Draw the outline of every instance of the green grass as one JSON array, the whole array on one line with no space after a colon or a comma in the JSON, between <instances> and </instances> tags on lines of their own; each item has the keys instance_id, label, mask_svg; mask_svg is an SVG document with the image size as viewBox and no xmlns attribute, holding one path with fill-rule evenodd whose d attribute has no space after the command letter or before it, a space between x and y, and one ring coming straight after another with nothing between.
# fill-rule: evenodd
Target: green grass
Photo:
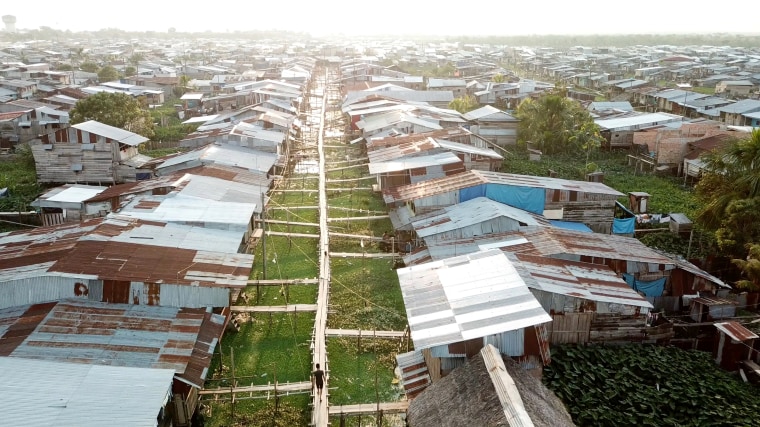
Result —
<instances>
[{"instance_id":1,"label":"green grass","mask_svg":"<svg viewBox=\"0 0 760 427\"><path fill-rule=\"evenodd\" d=\"M37 183L35 164L30 150L27 146L23 145L16 148L16 154L0 156L0 189L8 187L9 197L0 198L0 211L29 211L34 209L29 205L46 189ZM18 226L12 224L0 222L0 232L22 229L28 229L28 227Z\"/></svg>"},{"instance_id":2,"label":"green grass","mask_svg":"<svg viewBox=\"0 0 760 427\"><path fill-rule=\"evenodd\" d=\"M715 88L713 87L693 87L688 90L690 90L697 93L709 95L713 95L715 92Z\"/></svg>"},{"instance_id":3,"label":"green grass","mask_svg":"<svg viewBox=\"0 0 760 427\"><path fill-rule=\"evenodd\" d=\"M329 338L327 344L330 366L329 388L331 406L365 403L397 401L403 393L397 385L392 383L395 376L393 371L395 365L394 356L398 342L394 340L367 339L363 338L359 344L356 338Z\"/></svg>"},{"instance_id":4,"label":"green grass","mask_svg":"<svg viewBox=\"0 0 760 427\"><path fill-rule=\"evenodd\" d=\"M340 258L331 260L332 276L330 303L333 314L328 317L328 326L332 328L374 330L402 330L407 326L402 294L398 282L398 277L390 259L382 259Z\"/></svg>"}]
</instances>

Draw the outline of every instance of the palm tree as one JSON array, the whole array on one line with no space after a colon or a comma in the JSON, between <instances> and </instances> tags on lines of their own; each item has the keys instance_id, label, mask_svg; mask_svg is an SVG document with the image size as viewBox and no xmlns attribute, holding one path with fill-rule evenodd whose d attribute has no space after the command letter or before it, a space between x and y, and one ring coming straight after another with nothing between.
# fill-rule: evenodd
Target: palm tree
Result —
<instances>
[{"instance_id":1,"label":"palm tree","mask_svg":"<svg viewBox=\"0 0 760 427\"><path fill-rule=\"evenodd\" d=\"M760 196L760 129L752 130L750 137L731 144L726 150L709 153L703 157L707 172L697 186L697 192L704 199L705 203L697 218L710 228L717 228L725 216L727 207L735 200L751 198Z\"/></svg>"}]
</instances>

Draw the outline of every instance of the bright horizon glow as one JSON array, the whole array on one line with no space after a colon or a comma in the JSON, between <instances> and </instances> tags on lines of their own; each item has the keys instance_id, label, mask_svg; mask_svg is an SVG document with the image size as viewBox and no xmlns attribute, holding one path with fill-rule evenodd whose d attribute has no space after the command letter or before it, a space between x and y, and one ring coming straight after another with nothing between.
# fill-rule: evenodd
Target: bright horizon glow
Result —
<instances>
[{"instance_id":1,"label":"bright horizon glow","mask_svg":"<svg viewBox=\"0 0 760 427\"><path fill-rule=\"evenodd\" d=\"M546 35L641 34L699 34L722 33L759 34L760 30L752 16L758 5L748 0L737 0L725 5L725 14L720 6L701 8L695 3L643 0L621 4L592 0L577 2L546 0L515 2L485 0L480 2L455 4L445 0L406 1L388 0L372 3L341 0L296 0L259 3L234 0L217 4L209 3L134 0L104 8L99 7L104 2L38 0L32 3L16 2L0 6L0 15L15 15L17 30L34 29L45 26L58 30L93 31L108 28L116 28L127 31L155 31L164 34L171 26L179 32L223 32L262 30L283 30L309 33L314 36L334 34L357 35L414 35L449 36L468 35Z\"/></svg>"}]
</instances>

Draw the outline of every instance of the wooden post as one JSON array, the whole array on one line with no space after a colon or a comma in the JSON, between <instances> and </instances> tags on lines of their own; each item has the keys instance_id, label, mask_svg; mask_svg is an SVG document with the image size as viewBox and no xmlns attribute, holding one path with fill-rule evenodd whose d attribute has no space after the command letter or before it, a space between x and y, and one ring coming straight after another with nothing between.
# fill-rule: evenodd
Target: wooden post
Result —
<instances>
[{"instance_id":1,"label":"wooden post","mask_svg":"<svg viewBox=\"0 0 760 427\"><path fill-rule=\"evenodd\" d=\"M232 424L234 424L235 418L235 394L233 390L236 386L235 376L234 353L234 348L230 346L231 370L231 375L232 379L230 388L231 394L231 416Z\"/></svg>"},{"instance_id":2,"label":"wooden post","mask_svg":"<svg viewBox=\"0 0 760 427\"><path fill-rule=\"evenodd\" d=\"M360 354L361 352L361 329L358 330L357 343L357 354Z\"/></svg>"},{"instance_id":3,"label":"wooden post","mask_svg":"<svg viewBox=\"0 0 760 427\"><path fill-rule=\"evenodd\" d=\"M263 268L263 279L267 279L267 262L266 243L267 239L266 232L266 226L265 217L266 219L265 210L265 195L263 192L261 195L261 215L263 235L262 249L263 263L262 262Z\"/></svg>"}]
</instances>

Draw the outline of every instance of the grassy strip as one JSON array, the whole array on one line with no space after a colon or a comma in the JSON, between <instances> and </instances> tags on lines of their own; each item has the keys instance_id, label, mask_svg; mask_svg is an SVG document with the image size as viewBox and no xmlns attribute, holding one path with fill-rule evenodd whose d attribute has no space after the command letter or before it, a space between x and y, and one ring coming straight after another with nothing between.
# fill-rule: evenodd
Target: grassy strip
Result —
<instances>
[{"instance_id":1,"label":"grassy strip","mask_svg":"<svg viewBox=\"0 0 760 427\"><path fill-rule=\"evenodd\" d=\"M328 318L328 327L333 328L372 330L403 330L407 325L402 295L398 282L398 278L390 259L335 259L331 260L332 278L330 302L333 313Z\"/></svg>"},{"instance_id":2,"label":"grassy strip","mask_svg":"<svg viewBox=\"0 0 760 427\"><path fill-rule=\"evenodd\" d=\"M361 339L361 349L357 348L357 338L329 338L327 344L328 353L330 362L330 402L331 406L365 403L397 401L403 393L398 384L394 384L394 358L397 342L392 340L381 340Z\"/></svg>"}]
</instances>

